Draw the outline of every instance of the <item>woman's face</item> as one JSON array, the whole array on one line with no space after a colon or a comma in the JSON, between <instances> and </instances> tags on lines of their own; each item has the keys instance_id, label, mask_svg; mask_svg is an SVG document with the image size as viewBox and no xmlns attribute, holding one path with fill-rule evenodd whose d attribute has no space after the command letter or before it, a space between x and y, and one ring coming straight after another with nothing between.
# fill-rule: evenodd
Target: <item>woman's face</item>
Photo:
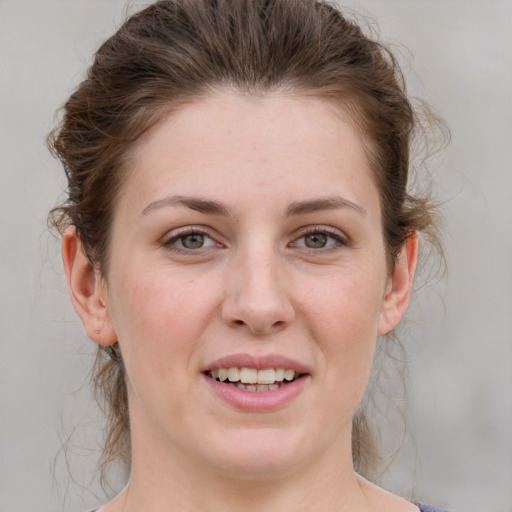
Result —
<instances>
[{"instance_id":1,"label":"woman's face","mask_svg":"<svg viewBox=\"0 0 512 512\"><path fill-rule=\"evenodd\" d=\"M134 463L139 457L166 458L231 475L282 474L333 456L350 455L351 420L364 393L370 373L377 335L389 331L399 319L393 311L394 277L387 271L379 198L358 133L333 108L318 99L275 95L257 97L220 93L186 106L165 119L136 145L116 206L111 236L109 271L102 293L109 317L101 332L104 339L119 340L126 367L130 408Z\"/></svg>"}]
</instances>

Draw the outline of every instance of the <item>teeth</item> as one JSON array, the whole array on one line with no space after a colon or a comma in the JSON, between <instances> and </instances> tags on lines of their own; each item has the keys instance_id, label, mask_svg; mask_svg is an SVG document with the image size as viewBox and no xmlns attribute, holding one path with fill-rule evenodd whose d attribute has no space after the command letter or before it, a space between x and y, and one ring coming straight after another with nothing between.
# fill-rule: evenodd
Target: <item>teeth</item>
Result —
<instances>
[{"instance_id":1,"label":"teeth","mask_svg":"<svg viewBox=\"0 0 512 512\"><path fill-rule=\"evenodd\" d=\"M284 379L285 373L285 369L283 368L279 368L275 370L275 380L279 382L282 382Z\"/></svg>"},{"instance_id":2,"label":"teeth","mask_svg":"<svg viewBox=\"0 0 512 512\"><path fill-rule=\"evenodd\" d=\"M264 385L265 384L273 384L276 380L276 371L273 369L262 369L264 370L259 370L257 376L257 380L258 384Z\"/></svg>"},{"instance_id":3,"label":"teeth","mask_svg":"<svg viewBox=\"0 0 512 512\"><path fill-rule=\"evenodd\" d=\"M257 390L257 386L255 385L247 385L239 382L236 385L237 388L248 391L253 391L253 392Z\"/></svg>"},{"instance_id":4,"label":"teeth","mask_svg":"<svg viewBox=\"0 0 512 512\"><path fill-rule=\"evenodd\" d=\"M230 367L232 368L227 369L227 379L231 382L236 382L240 380L240 373L239 368L234 367Z\"/></svg>"},{"instance_id":5,"label":"teeth","mask_svg":"<svg viewBox=\"0 0 512 512\"><path fill-rule=\"evenodd\" d=\"M252 384L244 384L239 382L234 385L238 388L247 391L255 392L274 391L280 388L281 386L282 385L276 384L267 385L261 384L256 385Z\"/></svg>"},{"instance_id":6,"label":"teeth","mask_svg":"<svg viewBox=\"0 0 512 512\"><path fill-rule=\"evenodd\" d=\"M258 370L251 368L241 368L240 373L240 380L242 383L249 384L255 384L259 382L258 375Z\"/></svg>"},{"instance_id":7,"label":"teeth","mask_svg":"<svg viewBox=\"0 0 512 512\"><path fill-rule=\"evenodd\" d=\"M294 379L295 375L295 371L290 369L286 369L288 370L285 370L284 377L285 380L290 381Z\"/></svg>"},{"instance_id":8,"label":"teeth","mask_svg":"<svg viewBox=\"0 0 512 512\"><path fill-rule=\"evenodd\" d=\"M258 385L253 387L265 386L266 390L270 389L270 385L275 385L279 388L278 383L285 381L292 381L297 375L295 371L291 369L277 368L271 368L258 370L254 368L250 368L244 367L240 368L236 367L220 368L215 370L211 370L210 374L213 379L217 379L221 381L227 381L234 383L239 383L243 385ZM251 386L245 386L244 389Z\"/></svg>"}]
</instances>

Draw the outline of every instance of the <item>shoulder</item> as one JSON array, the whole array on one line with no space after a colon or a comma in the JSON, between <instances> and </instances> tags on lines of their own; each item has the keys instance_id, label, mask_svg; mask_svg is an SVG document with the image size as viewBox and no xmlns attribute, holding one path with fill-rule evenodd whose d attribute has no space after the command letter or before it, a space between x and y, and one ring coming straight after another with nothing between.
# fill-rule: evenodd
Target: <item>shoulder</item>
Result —
<instances>
[{"instance_id":1,"label":"shoulder","mask_svg":"<svg viewBox=\"0 0 512 512\"><path fill-rule=\"evenodd\" d=\"M420 503L416 503L416 504L421 512L450 512L445 509L441 509L433 506Z\"/></svg>"}]
</instances>

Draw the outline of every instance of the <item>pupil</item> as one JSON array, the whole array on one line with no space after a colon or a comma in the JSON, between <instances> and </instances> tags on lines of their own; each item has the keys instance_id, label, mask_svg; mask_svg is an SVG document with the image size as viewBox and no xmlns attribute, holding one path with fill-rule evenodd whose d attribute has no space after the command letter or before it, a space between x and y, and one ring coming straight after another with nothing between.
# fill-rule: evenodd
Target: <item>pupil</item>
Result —
<instances>
[{"instance_id":1,"label":"pupil","mask_svg":"<svg viewBox=\"0 0 512 512\"><path fill-rule=\"evenodd\" d=\"M193 234L191 234L181 237L181 239L182 245L186 248L191 249L195 249L200 248L203 246L204 242L204 235L197 233Z\"/></svg>"},{"instance_id":2,"label":"pupil","mask_svg":"<svg viewBox=\"0 0 512 512\"><path fill-rule=\"evenodd\" d=\"M305 245L310 248L324 248L327 242L327 235L322 233L314 233L316 234L307 235L305 238Z\"/></svg>"}]
</instances>

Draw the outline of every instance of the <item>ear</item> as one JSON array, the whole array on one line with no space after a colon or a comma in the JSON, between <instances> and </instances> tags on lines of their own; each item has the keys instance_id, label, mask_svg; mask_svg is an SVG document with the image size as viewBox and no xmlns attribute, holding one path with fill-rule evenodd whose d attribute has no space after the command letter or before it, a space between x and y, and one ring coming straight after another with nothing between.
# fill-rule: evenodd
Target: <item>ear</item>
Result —
<instances>
[{"instance_id":1,"label":"ear","mask_svg":"<svg viewBox=\"0 0 512 512\"><path fill-rule=\"evenodd\" d=\"M399 254L392 274L389 279L379 318L378 327L378 335L385 335L395 328L403 317L408 307L418 258L418 238L415 232L406 241L403 248Z\"/></svg>"},{"instance_id":2,"label":"ear","mask_svg":"<svg viewBox=\"0 0 512 512\"><path fill-rule=\"evenodd\" d=\"M116 342L117 338L111 322L110 313L108 306L106 286L97 269L94 269L84 252L83 247L75 226L71 225L64 230L62 246L62 256L71 300L76 311L82 320L87 334L90 339L102 345L110 345Z\"/></svg>"}]
</instances>

